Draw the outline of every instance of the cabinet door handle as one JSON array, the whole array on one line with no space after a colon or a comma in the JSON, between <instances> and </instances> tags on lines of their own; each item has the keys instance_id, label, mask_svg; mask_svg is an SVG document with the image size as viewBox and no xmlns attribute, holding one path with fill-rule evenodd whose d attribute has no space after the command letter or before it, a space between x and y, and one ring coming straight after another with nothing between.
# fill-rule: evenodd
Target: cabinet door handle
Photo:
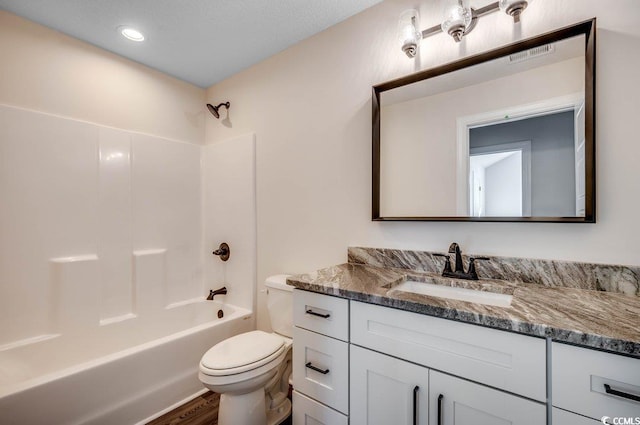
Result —
<instances>
[{"instance_id":1,"label":"cabinet door handle","mask_svg":"<svg viewBox=\"0 0 640 425\"><path fill-rule=\"evenodd\" d=\"M419 386L415 386L413 390L413 425L417 425L417 397L419 389Z\"/></svg>"},{"instance_id":2,"label":"cabinet door handle","mask_svg":"<svg viewBox=\"0 0 640 425\"><path fill-rule=\"evenodd\" d=\"M309 362L307 363L306 363L305 367L320 373L325 375L329 373L330 370L328 369L321 369L311 364L313 363Z\"/></svg>"},{"instance_id":3,"label":"cabinet door handle","mask_svg":"<svg viewBox=\"0 0 640 425\"><path fill-rule=\"evenodd\" d=\"M438 396L437 405L437 425L443 425L442 422L442 406L443 394L441 394Z\"/></svg>"},{"instance_id":4,"label":"cabinet door handle","mask_svg":"<svg viewBox=\"0 0 640 425\"><path fill-rule=\"evenodd\" d=\"M306 314L308 314L323 318L325 318L325 319L330 317L330 314L323 314L312 311L314 310L309 309L307 311L306 309Z\"/></svg>"},{"instance_id":5,"label":"cabinet door handle","mask_svg":"<svg viewBox=\"0 0 640 425\"><path fill-rule=\"evenodd\" d=\"M606 393L635 401L636 401L640 402L640 396L635 395L633 394L627 393L610 388L612 387L608 384L604 384L604 386Z\"/></svg>"}]
</instances>

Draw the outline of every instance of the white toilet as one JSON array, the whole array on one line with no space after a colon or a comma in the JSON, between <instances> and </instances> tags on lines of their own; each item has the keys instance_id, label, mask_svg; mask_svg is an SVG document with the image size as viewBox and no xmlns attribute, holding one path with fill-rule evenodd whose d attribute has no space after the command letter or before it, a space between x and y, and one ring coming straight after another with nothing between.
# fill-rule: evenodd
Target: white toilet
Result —
<instances>
[{"instance_id":1,"label":"white toilet","mask_svg":"<svg viewBox=\"0 0 640 425\"><path fill-rule=\"evenodd\" d=\"M267 278L265 284L267 291L267 306L274 334L257 330L237 335L217 344L207 351L201 359L199 377L204 386L215 392L221 394L218 421L218 425L273 425L280 424L291 412L291 402L287 397L291 372L292 322L292 287L285 284L288 275L278 275Z\"/></svg>"}]
</instances>

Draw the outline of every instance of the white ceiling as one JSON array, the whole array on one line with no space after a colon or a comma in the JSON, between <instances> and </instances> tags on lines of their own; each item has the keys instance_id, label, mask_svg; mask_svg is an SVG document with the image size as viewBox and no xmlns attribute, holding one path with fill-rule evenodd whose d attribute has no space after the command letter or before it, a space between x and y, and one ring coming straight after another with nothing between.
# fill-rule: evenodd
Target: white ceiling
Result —
<instances>
[{"instance_id":1,"label":"white ceiling","mask_svg":"<svg viewBox=\"0 0 640 425\"><path fill-rule=\"evenodd\" d=\"M0 8L141 63L201 87L207 87L228 77L377 3L382 0L54 0L0 0ZM129 25L144 33L146 40L141 43L132 42L121 36L117 29L120 25Z\"/></svg>"}]
</instances>

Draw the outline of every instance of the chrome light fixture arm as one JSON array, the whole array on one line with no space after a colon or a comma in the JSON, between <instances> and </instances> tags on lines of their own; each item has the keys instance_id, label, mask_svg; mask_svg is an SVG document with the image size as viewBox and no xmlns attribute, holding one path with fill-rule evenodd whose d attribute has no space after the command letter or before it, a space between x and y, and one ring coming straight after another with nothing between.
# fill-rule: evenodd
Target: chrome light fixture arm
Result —
<instances>
[{"instance_id":1,"label":"chrome light fixture arm","mask_svg":"<svg viewBox=\"0 0 640 425\"><path fill-rule=\"evenodd\" d=\"M496 1L478 9L471 8L472 14L472 22L469 28L465 31L465 35L471 32L477 23L478 18L492 13L499 10L499 2ZM442 32L442 24L438 24L426 29L421 32L423 38L425 38L440 32Z\"/></svg>"},{"instance_id":2,"label":"chrome light fixture arm","mask_svg":"<svg viewBox=\"0 0 640 425\"><path fill-rule=\"evenodd\" d=\"M472 8L467 9L464 7L463 0L458 0L457 5L461 11L470 10L471 16L471 22L466 25L462 22L450 24L447 20L440 24L433 26L421 31L416 28L418 15L417 11L406 11L401 15L400 22L400 34L402 45L402 50L406 53L408 57L413 58L416 54L418 45L420 40L440 32L447 31L457 43L462 40L463 36L471 32L477 24L479 18L492 13L498 10L502 10L507 14L513 17L514 23L519 23L521 14L533 0L502 0L493 2L481 8L476 9ZM413 18L408 22L405 16L409 12L414 12Z\"/></svg>"}]
</instances>

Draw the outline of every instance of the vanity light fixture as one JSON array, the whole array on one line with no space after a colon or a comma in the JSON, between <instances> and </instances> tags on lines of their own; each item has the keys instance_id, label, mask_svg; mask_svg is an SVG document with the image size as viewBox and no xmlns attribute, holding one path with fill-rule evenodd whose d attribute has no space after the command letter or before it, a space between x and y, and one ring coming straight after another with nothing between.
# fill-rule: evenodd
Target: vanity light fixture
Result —
<instances>
[{"instance_id":1,"label":"vanity light fixture","mask_svg":"<svg viewBox=\"0 0 640 425\"><path fill-rule=\"evenodd\" d=\"M422 37L422 33L418 30L419 22L419 15L418 11L414 9L406 10L401 14L398 27L398 35L402 50L408 57L412 58L416 55L418 43L419 43Z\"/></svg>"},{"instance_id":2,"label":"vanity light fixture","mask_svg":"<svg viewBox=\"0 0 640 425\"><path fill-rule=\"evenodd\" d=\"M126 38L132 41L139 42L141 42L145 40L145 38L143 34L139 31L133 28L126 26L120 26L118 29L121 34Z\"/></svg>"},{"instance_id":3,"label":"vanity light fixture","mask_svg":"<svg viewBox=\"0 0 640 425\"><path fill-rule=\"evenodd\" d=\"M533 0L499 0L481 8L476 9L469 7L469 0L444 0L444 11L442 23L422 31L418 30L419 16L417 10L407 10L400 15L398 33L402 50L410 58L415 57L420 40L441 31L450 34L456 42L460 42L464 36L474 29L478 19L483 16L500 10L513 17L514 23L519 23L521 14Z\"/></svg>"},{"instance_id":4,"label":"vanity light fixture","mask_svg":"<svg viewBox=\"0 0 640 425\"><path fill-rule=\"evenodd\" d=\"M472 10L469 5L469 0L446 0L441 27L442 31L448 33L456 42L460 42L462 38L469 30L472 20Z\"/></svg>"}]
</instances>

